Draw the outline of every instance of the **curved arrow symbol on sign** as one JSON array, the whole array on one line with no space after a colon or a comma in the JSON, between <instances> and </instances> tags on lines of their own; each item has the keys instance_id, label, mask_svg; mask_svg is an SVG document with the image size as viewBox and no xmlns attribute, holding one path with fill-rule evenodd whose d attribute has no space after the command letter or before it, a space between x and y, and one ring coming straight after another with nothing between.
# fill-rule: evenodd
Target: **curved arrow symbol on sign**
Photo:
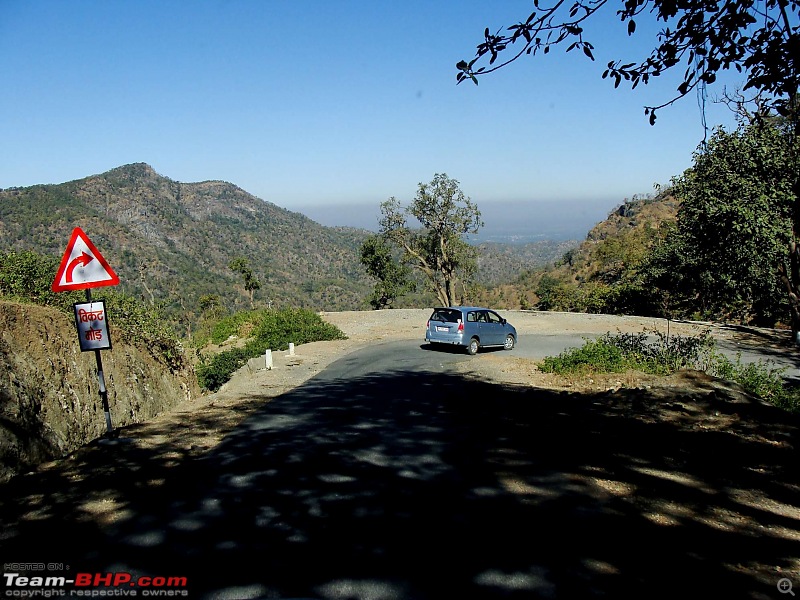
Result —
<instances>
[{"instance_id":1,"label":"curved arrow symbol on sign","mask_svg":"<svg viewBox=\"0 0 800 600\"><path fill-rule=\"evenodd\" d=\"M119 279L103 256L80 228L75 226L66 249L63 255L51 287L54 292L70 291L97 287L119 285ZM77 268L82 268L83 272L75 273Z\"/></svg>"},{"instance_id":2,"label":"curved arrow symbol on sign","mask_svg":"<svg viewBox=\"0 0 800 600\"><path fill-rule=\"evenodd\" d=\"M73 272L75 268L79 266L84 267L95 258L86 252L84 250L81 255L72 260L69 264L66 270L66 283L68 284L73 282Z\"/></svg>"}]
</instances>

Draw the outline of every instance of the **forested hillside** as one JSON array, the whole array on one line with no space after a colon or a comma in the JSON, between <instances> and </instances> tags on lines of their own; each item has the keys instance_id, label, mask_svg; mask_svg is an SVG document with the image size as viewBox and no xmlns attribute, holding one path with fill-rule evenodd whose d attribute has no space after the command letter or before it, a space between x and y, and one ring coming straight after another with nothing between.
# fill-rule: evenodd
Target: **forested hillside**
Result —
<instances>
[{"instance_id":1,"label":"forested hillside","mask_svg":"<svg viewBox=\"0 0 800 600\"><path fill-rule=\"evenodd\" d=\"M63 184L0 190L0 250L28 250L61 257L73 227L81 226L121 278L120 290L154 303L163 303L169 312L190 321L199 315L201 298L217 297L223 306L238 308L250 307L250 299L241 275L230 268L230 261L242 257L261 287L255 290L254 299L259 305L287 305L331 310L360 307L368 281L358 261L357 250L366 233L353 229L324 227L303 216L257 198L234 185L220 181L183 184L157 174L149 165L138 163Z\"/></svg>"},{"instance_id":2,"label":"forested hillside","mask_svg":"<svg viewBox=\"0 0 800 600\"><path fill-rule=\"evenodd\" d=\"M627 290L641 273L642 268L655 248L676 224L679 207L679 201L668 190L654 197L639 198L626 202L610 213L607 219L594 227L578 247L565 253L551 268L524 276L519 281L529 293L525 296L543 310L573 310L591 312L626 312L625 307L614 305L623 289Z\"/></svg>"},{"instance_id":3,"label":"forested hillside","mask_svg":"<svg viewBox=\"0 0 800 600\"><path fill-rule=\"evenodd\" d=\"M606 219L595 226L582 242L565 243L561 253L547 264L529 270L483 291L481 302L511 308L598 312L610 282L617 279L624 273L631 273L646 256L655 241L676 218L679 202L667 193L655 197L635 198L613 209Z\"/></svg>"},{"instance_id":4,"label":"forested hillside","mask_svg":"<svg viewBox=\"0 0 800 600\"><path fill-rule=\"evenodd\" d=\"M585 241L548 268L529 271L512 283L492 289L483 299L501 306L534 307L545 310L600 312L711 320L765 326L792 325L793 331L800 330L799 323L792 323L790 304L798 301L788 291L800 271L795 244L791 243L795 184L797 172L792 159L797 154L797 139L785 119L764 116L740 123L735 131L716 130L694 156L694 164L655 197L626 202L590 231Z\"/></svg>"},{"instance_id":5,"label":"forested hillside","mask_svg":"<svg viewBox=\"0 0 800 600\"><path fill-rule=\"evenodd\" d=\"M489 288L515 280L522 273L534 268L542 268L557 260L567 252L577 246L579 242L575 240L559 241L546 240L523 244L508 244L489 242L485 242L478 245L477 271L476 280L479 285Z\"/></svg>"},{"instance_id":6,"label":"forested hillside","mask_svg":"<svg viewBox=\"0 0 800 600\"><path fill-rule=\"evenodd\" d=\"M120 277L119 291L163 307L168 318L185 323L180 329L189 329L210 310L228 312L256 306L288 306L318 310L350 310L367 308L366 299L373 284L359 260L359 248L369 232L348 228L323 226L298 213L289 211L255 197L231 183L216 181L181 183L158 174L148 164L136 163L71 182L0 190L0 251L29 251L60 258L73 228L80 225ZM522 245L480 244L476 283L480 289L511 281L525 271L551 263L575 242L544 242ZM434 301L421 282L416 291L397 301L396 306L428 305Z\"/></svg>"}]
</instances>

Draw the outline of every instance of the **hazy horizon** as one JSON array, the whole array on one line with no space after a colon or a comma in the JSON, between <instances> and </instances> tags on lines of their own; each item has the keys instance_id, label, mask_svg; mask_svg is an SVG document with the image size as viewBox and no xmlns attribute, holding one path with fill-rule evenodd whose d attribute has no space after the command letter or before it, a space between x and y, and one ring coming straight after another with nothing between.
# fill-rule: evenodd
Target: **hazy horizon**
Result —
<instances>
[{"instance_id":1,"label":"hazy horizon","mask_svg":"<svg viewBox=\"0 0 800 600\"><path fill-rule=\"evenodd\" d=\"M478 205L485 224L473 239L480 242L525 243L543 240L563 241L573 239L581 241L594 226L605 219L623 200L596 199L592 200L561 200L499 201L485 202ZM294 206L287 209L300 213L325 226L343 226L378 231L379 203L344 203L336 205L325 205L315 204Z\"/></svg>"},{"instance_id":2,"label":"hazy horizon","mask_svg":"<svg viewBox=\"0 0 800 600\"><path fill-rule=\"evenodd\" d=\"M203 2L125 2L30 0L0 2L0 70L4 84L0 97L0 188L70 181L135 162L144 162L177 182L228 181L265 200L290 208L314 202L329 205L413 196L418 184L441 172L460 182L463 191L482 206L491 199L618 198L665 184L691 166L695 150L714 126L735 127L735 115L725 104L708 101L701 110L691 98L660 111L657 126L651 126L642 109L669 100L682 80L679 72L665 73L633 91L619 89L601 76L604 63L633 55L648 56L661 28L655 20L638 20L635 37L614 16L592 22L596 62L566 49L511 66L480 82L457 85L457 61L472 58L487 26L495 32L529 15L525 2L322 2L269 2L254 0ZM733 89L743 80L740 74L722 71L713 89Z\"/></svg>"}]
</instances>

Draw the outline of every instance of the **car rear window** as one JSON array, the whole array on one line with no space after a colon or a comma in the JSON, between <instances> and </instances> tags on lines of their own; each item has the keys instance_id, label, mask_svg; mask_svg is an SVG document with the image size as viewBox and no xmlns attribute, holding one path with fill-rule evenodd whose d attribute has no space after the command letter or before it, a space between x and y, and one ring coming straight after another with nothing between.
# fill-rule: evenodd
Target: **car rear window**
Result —
<instances>
[{"instance_id":1,"label":"car rear window","mask_svg":"<svg viewBox=\"0 0 800 600\"><path fill-rule=\"evenodd\" d=\"M431 316L429 320L435 321L455 323L461 318L461 312L457 310L451 309L436 309Z\"/></svg>"}]
</instances>

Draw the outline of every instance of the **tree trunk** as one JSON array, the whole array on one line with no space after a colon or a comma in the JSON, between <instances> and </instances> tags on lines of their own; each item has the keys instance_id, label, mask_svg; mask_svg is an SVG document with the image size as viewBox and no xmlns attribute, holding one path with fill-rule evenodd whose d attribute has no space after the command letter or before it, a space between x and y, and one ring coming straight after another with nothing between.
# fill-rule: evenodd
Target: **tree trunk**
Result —
<instances>
[{"instance_id":1,"label":"tree trunk","mask_svg":"<svg viewBox=\"0 0 800 600\"><path fill-rule=\"evenodd\" d=\"M800 295L798 295L798 283L800 283L800 271L798 268L798 246L793 232L792 239L789 243L788 254L788 266L785 262L779 266L780 278L784 285L789 301L789 306L792 331L792 343L797 345L800 334Z\"/></svg>"},{"instance_id":2,"label":"tree trunk","mask_svg":"<svg viewBox=\"0 0 800 600\"><path fill-rule=\"evenodd\" d=\"M453 306L455 303L453 297L452 282L450 278L446 278L444 283L445 289L444 291L447 299L447 306Z\"/></svg>"},{"instance_id":3,"label":"tree trunk","mask_svg":"<svg viewBox=\"0 0 800 600\"><path fill-rule=\"evenodd\" d=\"M438 301L442 307L450 306L448 299L442 286L438 285L434 281L434 289L435 289Z\"/></svg>"}]
</instances>

